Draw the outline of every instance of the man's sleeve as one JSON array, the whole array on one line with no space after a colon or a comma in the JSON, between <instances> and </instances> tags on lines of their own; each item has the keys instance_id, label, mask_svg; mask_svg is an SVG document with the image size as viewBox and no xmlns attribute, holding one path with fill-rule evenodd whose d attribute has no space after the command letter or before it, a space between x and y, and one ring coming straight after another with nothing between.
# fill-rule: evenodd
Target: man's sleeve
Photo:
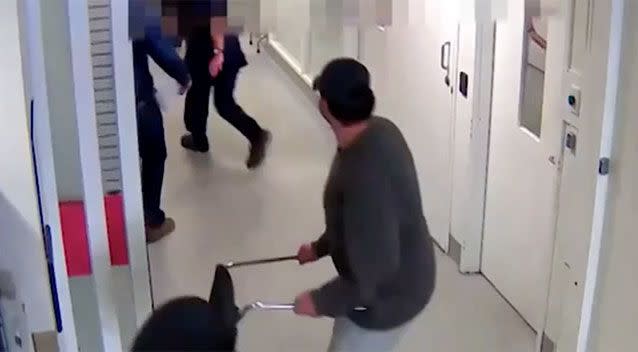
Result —
<instances>
[{"instance_id":1,"label":"man's sleeve","mask_svg":"<svg viewBox=\"0 0 638 352\"><path fill-rule=\"evenodd\" d=\"M346 187L344 195L344 230L345 250L352 278L338 277L311 293L319 314L333 317L346 315L357 306L369 306L376 302L378 285L395 273L399 266L399 227L396 204L387 179L380 170L364 168L354 182L350 182Z\"/></svg>"},{"instance_id":2,"label":"man's sleeve","mask_svg":"<svg viewBox=\"0 0 638 352\"><path fill-rule=\"evenodd\" d=\"M157 30L147 30L146 32L145 43L148 55L170 76L177 81L180 85L184 86L189 83L190 77L188 69L183 61L176 52L175 48L162 38L161 33Z\"/></svg>"},{"instance_id":3,"label":"man's sleeve","mask_svg":"<svg viewBox=\"0 0 638 352\"><path fill-rule=\"evenodd\" d=\"M330 243L327 232L326 232L320 236L318 240L312 243L312 246L314 251L318 258L322 258L326 256L330 253Z\"/></svg>"}]
</instances>

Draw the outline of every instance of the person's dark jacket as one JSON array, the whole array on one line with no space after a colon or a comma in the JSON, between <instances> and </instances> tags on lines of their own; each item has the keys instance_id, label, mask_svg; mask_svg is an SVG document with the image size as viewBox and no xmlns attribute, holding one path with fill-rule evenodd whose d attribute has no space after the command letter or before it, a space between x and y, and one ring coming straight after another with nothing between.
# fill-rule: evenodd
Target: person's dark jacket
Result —
<instances>
[{"instance_id":1,"label":"person's dark jacket","mask_svg":"<svg viewBox=\"0 0 638 352\"><path fill-rule=\"evenodd\" d=\"M187 49L186 60L192 76L197 80L207 76L209 62L214 57L214 48L211 36L210 19L216 17L228 17L228 0L163 0L163 6L172 8L172 12L176 12L178 17L178 34L188 40ZM242 50L237 34L226 32L224 47L224 62L222 71L235 72L248 65L245 55Z\"/></svg>"},{"instance_id":2,"label":"person's dark jacket","mask_svg":"<svg viewBox=\"0 0 638 352\"><path fill-rule=\"evenodd\" d=\"M146 29L144 39L134 40L133 45L134 76L135 86L136 101L147 101L155 98L154 80L149 68L148 57L152 58L165 72L183 86L187 85L190 80L188 69L171 44L162 38L161 29L159 26L151 26Z\"/></svg>"},{"instance_id":3,"label":"person's dark jacket","mask_svg":"<svg viewBox=\"0 0 638 352\"><path fill-rule=\"evenodd\" d=\"M209 28L202 27L196 28L189 34L187 42L187 51L185 59L191 74L195 80L205 77L209 77L209 64L214 56L214 49ZM240 42L237 35L233 34L225 34L224 51L224 61L222 70L226 72L237 72L248 64L246 57L241 48Z\"/></svg>"}]
</instances>

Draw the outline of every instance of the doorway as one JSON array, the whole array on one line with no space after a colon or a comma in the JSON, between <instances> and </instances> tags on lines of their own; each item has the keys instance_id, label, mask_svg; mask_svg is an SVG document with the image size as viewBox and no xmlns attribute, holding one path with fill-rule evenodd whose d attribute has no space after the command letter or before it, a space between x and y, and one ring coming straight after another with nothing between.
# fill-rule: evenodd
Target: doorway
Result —
<instances>
[{"instance_id":1,"label":"doorway","mask_svg":"<svg viewBox=\"0 0 638 352\"><path fill-rule=\"evenodd\" d=\"M373 85L378 97L377 111L379 115L390 117L401 129L412 151L421 189L424 212L431 235L445 252L448 248L450 221L452 181L451 177L454 117L454 98L456 70L456 55L459 29L456 13L457 1L426 1L424 5L424 22L407 25L395 22L390 27L371 30L364 40L362 61L370 68L375 81ZM422 99L412 99L413 95Z\"/></svg>"},{"instance_id":2,"label":"doorway","mask_svg":"<svg viewBox=\"0 0 638 352\"><path fill-rule=\"evenodd\" d=\"M561 96L563 62L565 55L566 22L564 16L542 16L537 1L516 0L508 3L507 17L496 25L494 65L492 107L482 262L482 272L535 330L539 332L543 325L553 254L562 145L563 125L558 115L560 105L556 98Z\"/></svg>"}]
</instances>

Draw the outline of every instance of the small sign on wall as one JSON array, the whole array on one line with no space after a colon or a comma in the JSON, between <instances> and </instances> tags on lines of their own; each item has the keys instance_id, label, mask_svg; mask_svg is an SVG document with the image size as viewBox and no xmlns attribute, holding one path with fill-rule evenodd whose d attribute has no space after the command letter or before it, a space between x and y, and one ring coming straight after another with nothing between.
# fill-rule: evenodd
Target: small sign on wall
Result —
<instances>
[{"instance_id":1,"label":"small sign on wall","mask_svg":"<svg viewBox=\"0 0 638 352\"><path fill-rule=\"evenodd\" d=\"M464 98L468 98L469 81L469 77L467 73L465 72L461 72L459 78L459 90L462 95Z\"/></svg>"}]
</instances>

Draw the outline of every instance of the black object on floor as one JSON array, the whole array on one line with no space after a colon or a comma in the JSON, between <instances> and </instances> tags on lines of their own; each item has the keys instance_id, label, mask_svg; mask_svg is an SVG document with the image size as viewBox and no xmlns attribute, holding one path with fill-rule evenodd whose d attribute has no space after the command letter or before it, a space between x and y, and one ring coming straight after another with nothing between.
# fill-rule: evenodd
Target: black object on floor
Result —
<instances>
[{"instance_id":1,"label":"black object on floor","mask_svg":"<svg viewBox=\"0 0 638 352\"><path fill-rule=\"evenodd\" d=\"M208 301L198 297L182 297L174 299L158 308L151 316L139 332L133 344L131 351L208 351L231 352L235 351L239 316L238 310L234 303L234 290L232 280L227 270L222 266L218 266L215 272L215 276Z\"/></svg>"}]
</instances>

